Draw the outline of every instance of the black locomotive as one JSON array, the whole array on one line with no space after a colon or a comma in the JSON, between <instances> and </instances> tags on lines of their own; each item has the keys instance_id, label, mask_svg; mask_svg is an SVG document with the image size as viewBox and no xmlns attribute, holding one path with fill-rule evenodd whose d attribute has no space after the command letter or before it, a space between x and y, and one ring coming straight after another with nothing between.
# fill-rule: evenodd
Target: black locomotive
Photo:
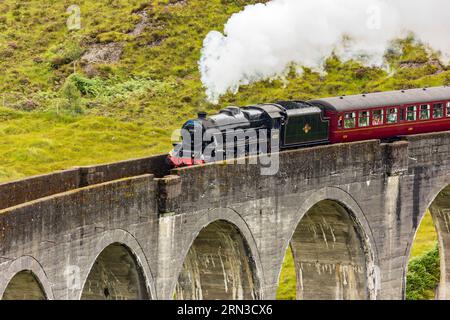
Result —
<instances>
[{"instance_id":1,"label":"black locomotive","mask_svg":"<svg viewBox=\"0 0 450 320\"><path fill-rule=\"evenodd\" d=\"M205 157L205 149L212 144L215 148L211 155L216 156L218 152L223 154L221 159L234 158L239 148L242 147L246 155L256 154L271 151L273 138L277 140L279 149L285 149L328 143L329 120L323 117L323 109L304 101L285 101L274 104L262 104L240 108L236 107L229 107L219 112L219 114L208 117L204 112L199 113L197 119L186 122L182 129L189 137L184 136L183 141L176 144L174 149L168 157L171 166L177 167L206 163L212 161L210 156ZM214 133L207 139L202 139L208 131ZM252 138L248 135L249 131L257 135ZM263 151L260 146L267 144L267 148ZM239 136L236 132L244 132L244 136Z\"/></svg>"}]
</instances>

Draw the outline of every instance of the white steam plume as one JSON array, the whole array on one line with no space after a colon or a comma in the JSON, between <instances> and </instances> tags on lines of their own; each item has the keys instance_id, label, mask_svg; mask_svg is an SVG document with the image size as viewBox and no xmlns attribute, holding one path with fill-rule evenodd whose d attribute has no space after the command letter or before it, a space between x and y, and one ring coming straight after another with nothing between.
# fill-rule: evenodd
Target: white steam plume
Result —
<instances>
[{"instance_id":1,"label":"white steam plume","mask_svg":"<svg viewBox=\"0 0 450 320\"><path fill-rule=\"evenodd\" d=\"M334 51L344 60L364 57L363 62L369 65L383 66L383 56L391 40L404 36L409 32L413 32L417 38L443 53L444 58L448 58L450 51L450 2L446 0L273 0L265 4L249 5L242 11L232 16L225 25L224 34L216 31L210 32L205 39L201 58L199 62L203 85L206 87L208 99L216 104L220 96L229 91L235 92L239 87L259 80L283 77L289 65L293 63L319 70L325 58ZM344 38L352 41L343 41Z\"/></svg>"}]
</instances>

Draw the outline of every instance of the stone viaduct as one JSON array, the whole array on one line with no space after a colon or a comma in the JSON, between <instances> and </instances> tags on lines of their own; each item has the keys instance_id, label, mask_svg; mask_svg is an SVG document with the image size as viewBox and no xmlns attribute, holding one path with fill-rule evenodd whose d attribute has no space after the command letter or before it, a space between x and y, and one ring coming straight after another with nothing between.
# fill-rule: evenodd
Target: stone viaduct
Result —
<instances>
[{"instance_id":1,"label":"stone viaduct","mask_svg":"<svg viewBox=\"0 0 450 320\"><path fill-rule=\"evenodd\" d=\"M442 275L437 298L450 298L450 240L450 132L410 136L394 143L375 141L325 146L282 152L280 156L280 170L276 176L261 176L259 165L243 164L239 165L213 164L169 171L162 156L133 160L98 166L77 168L0 185L0 298L9 299L274 299L276 294L281 267L287 249L292 248L296 270L298 299L404 299L407 263L416 231L427 208L431 210L439 237Z\"/></svg>"}]
</instances>

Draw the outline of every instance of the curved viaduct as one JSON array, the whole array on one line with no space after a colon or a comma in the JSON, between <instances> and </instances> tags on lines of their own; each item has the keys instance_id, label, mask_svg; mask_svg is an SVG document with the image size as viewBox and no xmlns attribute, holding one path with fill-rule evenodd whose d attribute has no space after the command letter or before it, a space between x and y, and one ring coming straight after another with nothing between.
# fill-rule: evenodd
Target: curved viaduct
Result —
<instances>
[{"instance_id":1,"label":"curved viaduct","mask_svg":"<svg viewBox=\"0 0 450 320\"><path fill-rule=\"evenodd\" d=\"M161 156L91 167L82 167L0 185L0 297L7 299L269 299L275 298L279 276L286 250L290 247L294 256L297 279L297 298L302 299L402 299L405 295L405 275L411 247L416 231L427 208L431 210L439 236L442 275L438 293L440 299L450 298L450 271L446 266L450 261L450 132L412 136L403 141L383 144L377 141L327 146L284 152L280 156L280 170L276 176L261 176L258 165L234 165L216 164L168 171Z\"/></svg>"}]
</instances>

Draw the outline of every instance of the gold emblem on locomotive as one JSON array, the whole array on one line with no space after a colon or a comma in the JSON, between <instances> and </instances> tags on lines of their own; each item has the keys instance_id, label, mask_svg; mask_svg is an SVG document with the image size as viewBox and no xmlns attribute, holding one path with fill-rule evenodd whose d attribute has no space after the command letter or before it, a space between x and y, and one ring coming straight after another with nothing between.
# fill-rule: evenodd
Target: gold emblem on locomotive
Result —
<instances>
[{"instance_id":1,"label":"gold emblem on locomotive","mask_svg":"<svg viewBox=\"0 0 450 320\"><path fill-rule=\"evenodd\" d=\"M303 130L307 135L312 129L312 127L307 123L303 129Z\"/></svg>"}]
</instances>

